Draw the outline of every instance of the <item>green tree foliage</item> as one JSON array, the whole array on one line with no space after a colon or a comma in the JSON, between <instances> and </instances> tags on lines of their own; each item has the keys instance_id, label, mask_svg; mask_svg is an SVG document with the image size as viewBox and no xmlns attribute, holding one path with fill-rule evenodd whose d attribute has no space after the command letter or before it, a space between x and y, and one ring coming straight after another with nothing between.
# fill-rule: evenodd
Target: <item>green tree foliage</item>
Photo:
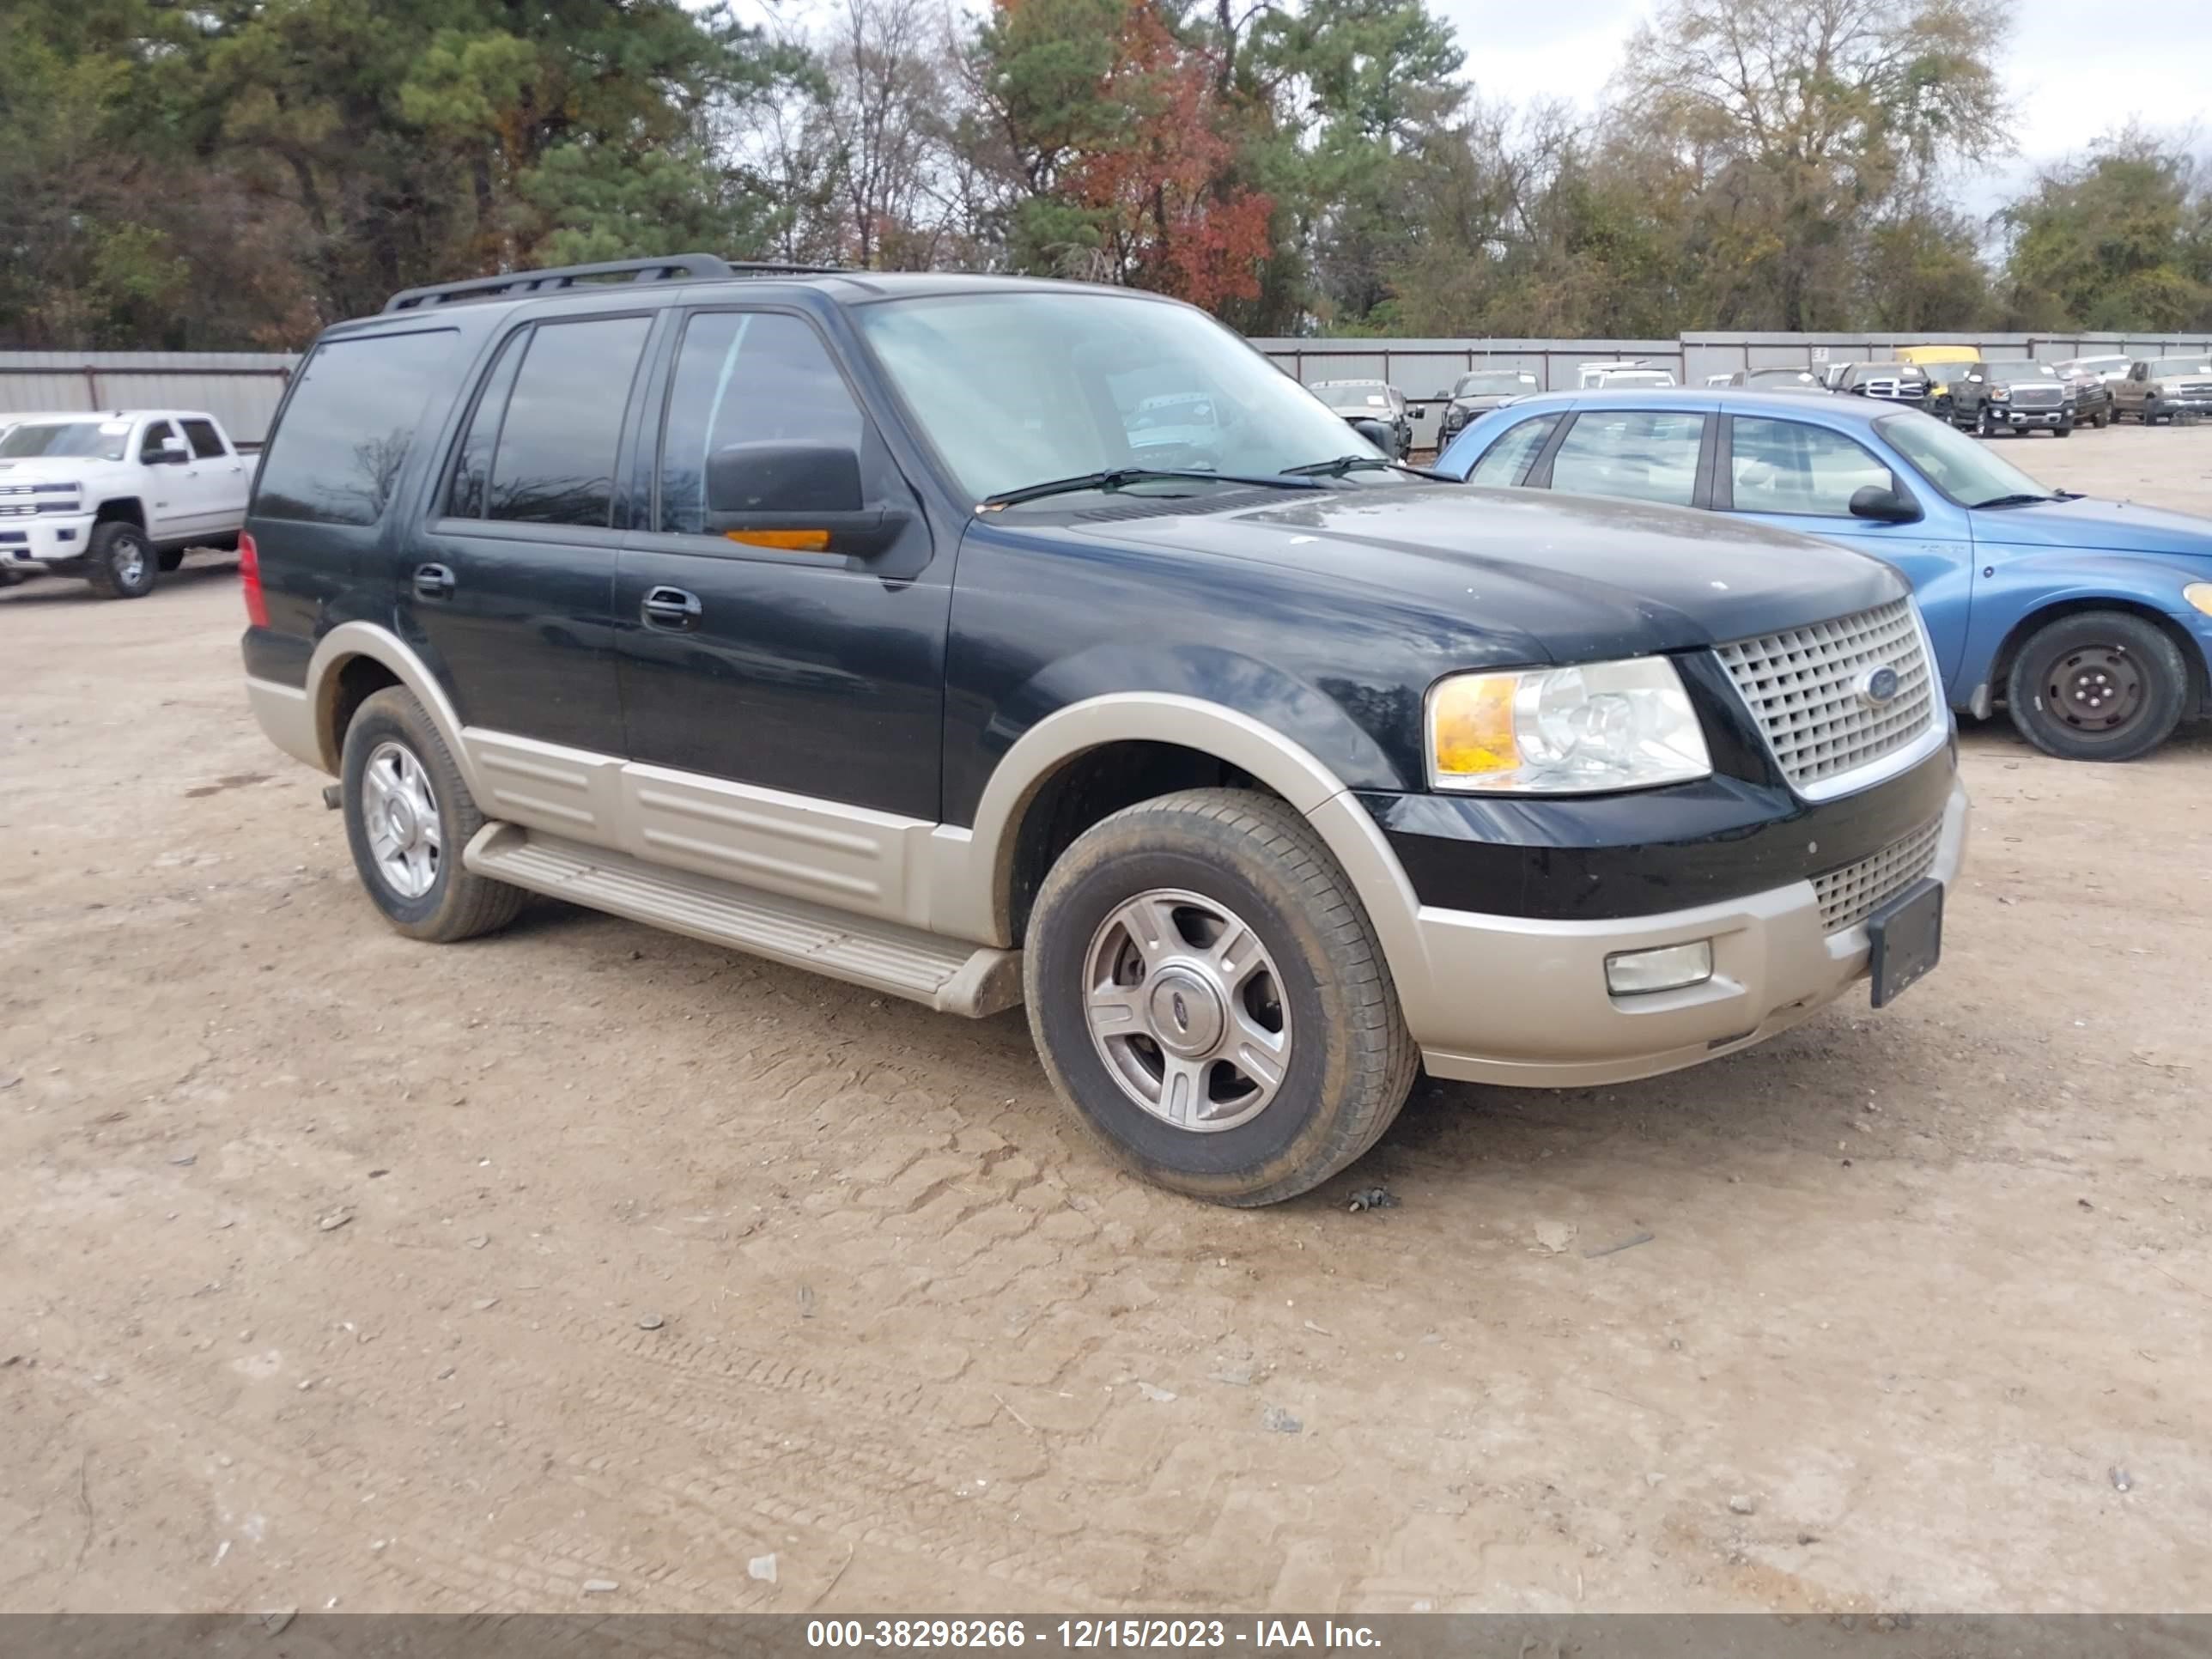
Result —
<instances>
[{"instance_id":1,"label":"green tree foliage","mask_svg":"<svg viewBox=\"0 0 2212 1659\"><path fill-rule=\"evenodd\" d=\"M1988 225L1963 216L1948 194L2003 130L1998 72L2010 0L1666 0L1631 40L1600 108L1480 100L1480 42L1462 43L1428 0L996 0L980 18L944 0L815 0L749 29L719 0L9 0L0 9L0 345L297 346L325 322L374 309L395 288L495 270L691 249L875 267L1012 270L1144 285L1194 300L1247 331L1648 337L1711 328L2212 328L2212 194L2182 148L2131 130L2045 176Z\"/></svg>"},{"instance_id":2,"label":"green tree foliage","mask_svg":"<svg viewBox=\"0 0 2212 1659\"><path fill-rule=\"evenodd\" d=\"M2095 330L2200 330L2212 327L2212 198L2190 156L2167 149L2150 136L2130 130L2104 141L2086 162L2048 172L2003 216L2014 236L2006 274L2009 309L2021 327L2078 326Z\"/></svg>"}]
</instances>

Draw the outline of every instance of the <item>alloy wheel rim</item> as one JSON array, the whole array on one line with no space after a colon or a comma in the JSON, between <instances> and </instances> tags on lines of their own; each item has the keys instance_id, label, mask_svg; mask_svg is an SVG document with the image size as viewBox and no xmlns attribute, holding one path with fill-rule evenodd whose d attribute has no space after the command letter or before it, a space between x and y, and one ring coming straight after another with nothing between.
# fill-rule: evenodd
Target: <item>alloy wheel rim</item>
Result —
<instances>
[{"instance_id":1,"label":"alloy wheel rim","mask_svg":"<svg viewBox=\"0 0 2212 1659\"><path fill-rule=\"evenodd\" d=\"M1124 1094L1146 1113L1178 1129L1216 1133L1249 1122L1276 1100L1290 1064L1293 1032L1279 969L1255 931L1223 902L1185 890L1154 889L1139 893L1112 910L1097 929L1086 953L1083 992L1086 1024L1097 1052Z\"/></svg>"},{"instance_id":2,"label":"alloy wheel rim","mask_svg":"<svg viewBox=\"0 0 2212 1659\"><path fill-rule=\"evenodd\" d=\"M143 544L135 536L126 536L118 539L114 568L118 579L128 585L136 585L143 576L146 561L146 550Z\"/></svg>"},{"instance_id":3,"label":"alloy wheel rim","mask_svg":"<svg viewBox=\"0 0 2212 1659\"><path fill-rule=\"evenodd\" d=\"M436 798L422 762L405 744L386 740L374 749L363 770L362 810L374 862L381 879L402 898L420 898L434 886L442 867L442 830Z\"/></svg>"}]
</instances>

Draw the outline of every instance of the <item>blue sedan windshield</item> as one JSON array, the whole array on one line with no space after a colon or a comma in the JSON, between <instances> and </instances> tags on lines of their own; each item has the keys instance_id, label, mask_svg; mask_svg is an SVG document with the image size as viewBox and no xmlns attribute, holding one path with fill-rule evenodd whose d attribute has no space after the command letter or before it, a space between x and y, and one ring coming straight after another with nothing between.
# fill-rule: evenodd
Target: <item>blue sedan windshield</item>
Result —
<instances>
[{"instance_id":1,"label":"blue sedan windshield","mask_svg":"<svg viewBox=\"0 0 2212 1659\"><path fill-rule=\"evenodd\" d=\"M1896 415L1876 422L1875 428L1949 500L1971 508L2002 501L2049 498L2050 491L1980 443L1960 433L1947 422L1916 412Z\"/></svg>"}]
</instances>

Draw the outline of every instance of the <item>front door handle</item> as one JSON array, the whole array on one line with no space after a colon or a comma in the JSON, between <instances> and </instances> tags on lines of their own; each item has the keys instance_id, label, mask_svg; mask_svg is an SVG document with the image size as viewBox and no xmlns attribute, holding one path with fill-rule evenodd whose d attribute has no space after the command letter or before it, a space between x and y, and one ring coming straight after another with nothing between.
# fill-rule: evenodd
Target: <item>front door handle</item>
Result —
<instances>
[{"instance_id":1,"label":"front door handle","mask_svg":"<svg viewBox=\"0 0 2212 1659\"><path fill-rule=\"evenodd\" d=\"M452 597L456 586L454 575L449 568L437 564L425 564L416 568L413 574L413 584L416 593L423 599L441 599Z\"/></svg>"},{"instance_id":2,"label":"front door handle","mask_svg":"<svg viewBox=\"0 0 2212 1659\"><path fill-rule=\"evenodd\" d=\"M641 601L641 614L647 626L678 630L690 630L697 628L703 610L700 599L694 593L671 586L658 586L649 589Z\"/></svg>"}]
</instances>

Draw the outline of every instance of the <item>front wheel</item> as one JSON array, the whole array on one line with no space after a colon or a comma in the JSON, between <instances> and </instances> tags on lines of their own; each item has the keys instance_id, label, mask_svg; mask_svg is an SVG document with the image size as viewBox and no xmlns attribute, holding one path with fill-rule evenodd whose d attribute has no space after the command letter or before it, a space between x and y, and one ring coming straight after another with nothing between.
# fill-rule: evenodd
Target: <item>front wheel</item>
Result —
<instances>
[{"instance_id":1,"label":"front wheel","mask_svg":"<svg viewBox=\"0 0 2212 1659\"><path fill-rule=\"evenodd\" d=\"M96 525L88 539L84 573L94 592L107 599L134 599L149 593L155 584L157 559L143 530L127 522L111 520Z\"/></svg>"},{"instance_id":2,"label":"front wheel","mask_svg":"<svg viewBox=\"0 0 2212 1659\"><path fill-rule=\"evenodd\" d=\"M2071 435L2074 427L2072 423L2063 423L2053 428L2054 436L2059 438L2064 438Z\"/></svg>"},{"instance_id":3,"label":"front wheel","mask_svg":"<svg viewBox=\"0 0 2212 1659\"><path fill-rule=\"evenodd\" d=\"M1366 1152L1399 1112L1419 1065L1373 929L1347 878L1305 819L1277 799L1249 791L1205 789L1173 793L1122 810L1091 828L1054 863L1037 896L1025 937L1024 989L1033 1036L1054 1089L1113 1154L1156 1183L1220 1204L1257 1206L1308 1191Z\"/></svg>"},{"instance_id":4,"label":"front wheel","mask_svg":"<svg viewBox=\"0 0 2212 1659\"><path fill-rule=\"evenodd\" d=\"M2187 672L2179 648L2159 627L2128 612L2097 610L2061 617L2033 635L2017 655L2007 682L2010 716L2021 735L2044 752L2066 759L2117 762L2136 759L2159 747L2177 726L2186 696Z\"/></svg>"},{"instance_id":5,"label":"front wheel","mask_svg":"<svg viewBox=\"0 0 2212 1659\"><path fill-rule=\"evenodd\" d=\"M518 914L527 895L516 887L473 873L462 866L462 850L485 822L436 727L411 692L392 686L364 701L345 732L342 759L343 798L348 840L364 890L394 928L412 938L439 943L456 942L504 927Z\"/></svg>"}]
</instances>

